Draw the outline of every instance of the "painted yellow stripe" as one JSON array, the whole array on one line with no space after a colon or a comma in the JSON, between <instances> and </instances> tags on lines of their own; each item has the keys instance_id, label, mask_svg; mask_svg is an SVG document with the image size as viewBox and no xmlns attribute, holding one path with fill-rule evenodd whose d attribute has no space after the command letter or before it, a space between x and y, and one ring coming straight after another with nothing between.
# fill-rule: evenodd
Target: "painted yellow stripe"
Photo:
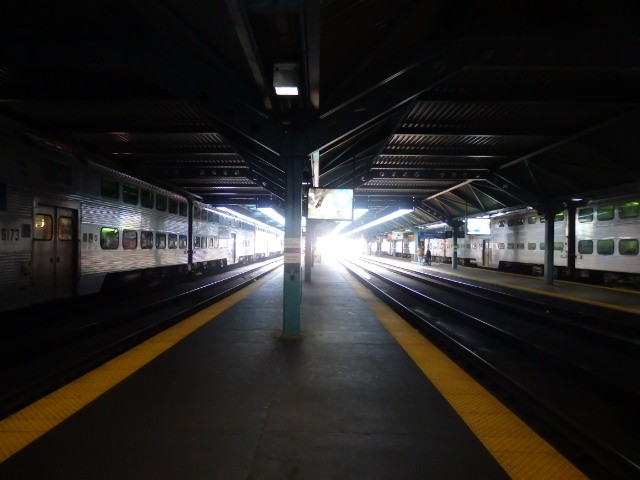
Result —
<instances>
[{"instance_id":1,"label":"painted yellow stripe","mask_svg":"<svg viewBox=\"0 0 640 480\"><path fill-rule=\"evenodd\" d=\"M565 300L568 298L575 302L633 314L640 314L640 309L626 306L608 303L577 296L558 293L547 290L516 285L516 284L497 281L486 278L479 279L477 276L466 275L457 271L453 276L481 282L506 288L523 291L529 293L548 296ZM589 289L608 290L620 293L622 291L627 294L640 295L640 292L636 292L629 290L616 289L612 288L585 284L578 284L573 282L569 282L556 280L555 282L568 285L578 285L582 288ZM501 275L511 275L522 278L524 276L505 272L500 272ZM528 279L543 281L540 277L525 277Z\"/></svg>"},{"instance_id":2,"label":"painted yellow stripe","mask_svg":"<svg viewBox=\"0 0 640 480\"><path fill-rule=\"evenodd\" d=\"M422 335L356 281L349 279L358 296L363 299L382 323L444 397L511 478L518 480L531 479L541 480L552 479L574 480L588 478L486 390L461 369Z\"/></svg>"},{"instance_id":3,"label":"painted yellow stripe","mask_svg":"<svg viewBox=\"0 0 640 480\"><path fill-rule=\"evenodd\" d=\"M267 275L241 291L237 292L175 325L54 392L10 416L0 422L0 463L19 451L135 372L187 336L253 292L272 276Z\"/></svg>"}]
</instances>

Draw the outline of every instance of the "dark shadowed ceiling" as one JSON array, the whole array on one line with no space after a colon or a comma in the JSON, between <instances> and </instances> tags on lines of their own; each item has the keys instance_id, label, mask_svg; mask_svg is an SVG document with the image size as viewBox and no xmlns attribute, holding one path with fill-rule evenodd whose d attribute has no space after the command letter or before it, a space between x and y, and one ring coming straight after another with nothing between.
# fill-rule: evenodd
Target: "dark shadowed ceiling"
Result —
<instances>
[{"instance_id":1,"label":"dark shadowed ceiling","mask_svg":"<svg viewBox=\"0 0 640 480\"><path fill-rule=\"evenodd\" d=\"M0 23L0 127L29 134L144 179L185 192L214 205L230 205L257 215L257 205L284 206L287 161L303 161L305 185L354 189L356 206L369 209L354 227L402 207L414 207L413 213L372 229L369 234L524 206L560 205L575 196L639 192L640 178L635 143L640 131L640 2L403 0L136 0L99 2L63 0L48 3L25 0L4 5ZM276 97L273 87L274 64L297 63L301 90L298 97ZM319 226L332 229L332 221Z\"/></svg>"}]
</instances>

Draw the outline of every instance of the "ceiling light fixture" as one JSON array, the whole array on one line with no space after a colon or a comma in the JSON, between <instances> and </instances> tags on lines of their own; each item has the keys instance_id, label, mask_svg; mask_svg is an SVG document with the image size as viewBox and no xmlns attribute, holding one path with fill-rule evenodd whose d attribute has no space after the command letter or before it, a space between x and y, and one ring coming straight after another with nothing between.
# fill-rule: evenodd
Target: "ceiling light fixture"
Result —
<instances>
[{"instance_id":1,"label":"ceiling light fixture","mask_svg":"<svg viewBox=\"0 0 640 480\"><path fill-rule=\"evenodd\" d=\"M284 226L285 224L285 218L276 211L271 207L258 207L257 209L262 213L270 218L275 221Z\"/></svg>"},{"instance_id":2,"label":"ceiling light fixture","mask_svg":"<svg viewBox=\"0 0 640 480\"><path fill-rule=\"evenodd\" d=\"M391 220L404 215L413 211L413 209L399 209L393 212L392 213L361 226L355 229L345 233L346 236L368 229L372 227Z\"/></svg>"},{"instance_id":3,"label":"ceiling light fixture","mask_svg":"<svg viewBox=\"0 0 640 480\"><path fill-rule=\"evenodd\" d=\"M273 71L273 84L276 94L280 96L296 96L299 94L298 75L298 64L294 63L275 63Z\"/></svg>"}]
</instances>

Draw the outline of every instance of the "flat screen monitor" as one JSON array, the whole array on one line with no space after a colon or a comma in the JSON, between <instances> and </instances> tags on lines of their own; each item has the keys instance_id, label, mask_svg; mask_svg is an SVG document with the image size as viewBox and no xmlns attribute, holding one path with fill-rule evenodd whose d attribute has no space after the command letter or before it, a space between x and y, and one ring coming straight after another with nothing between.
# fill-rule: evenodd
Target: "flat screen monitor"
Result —
<instances>
[{"instance_id":1,"label":"flat screen monitor","mask_svg":"<svg viewBox=\"0 0 640 480\"><path fill-rule=\"evenodd\" d=\"M310 187L308 195L308 213L307 218L312 219L335 220L353 220L353 189L336 189L320 188Z\"/></svg>"},{"instance_id":2,"label":"flat screen monitor","mask_svg":"<svg viewBox=\"0 0 640 480\"><path fill-rule=\"evenodd\" d=\"M467 234L484 235L490 235L490 219L473 218L469 218L467 221Z\"/></svg>"}]
</instances>

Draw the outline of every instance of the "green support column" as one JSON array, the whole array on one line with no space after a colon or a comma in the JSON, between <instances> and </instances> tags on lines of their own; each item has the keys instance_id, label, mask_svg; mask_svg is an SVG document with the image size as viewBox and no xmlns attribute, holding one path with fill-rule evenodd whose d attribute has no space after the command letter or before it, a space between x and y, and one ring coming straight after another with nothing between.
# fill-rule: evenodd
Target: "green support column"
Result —
<instances>
[{"instance_id":1,"label":"green support column","mask_svg":"<svg viewBox=\"0 0 640 480\"><path fill-rule=\"evenodd\" d=\"M451 220L446 223L452 227L453 231L452 238L453 249L452 256L452 269L457 269L457 265L458 257L457 253L458 247L458 231L460 227L465 223L460 220Z\"/></svg>"},{"instance_id":2,"label":"green support column","mask_svg":"<svg viewBox=\"0 0 640 480\"><path fill-rule=\"evenodd\" d=\"M568 251L567 262L568 278L574 279L576 275L576 212L577 208L575 204L569 204L567 211L567 249Z\"/></svg>"},{"instance_id":3,"label":"green support column","mask_svg":"<svg viewBox=\"0 0 640 480\"><path fill-rule=\"evenodd\" d=\"M300 330L301 292L302 294L301 275L302 233L302 191L303 167L307 157L292 155L285 157L286 167L286 176L285 227L284 262L284 282L283 295L284 299L283 312L283 336L299 336Z\"/></svg>"},{"instance_id":4,"label":"green support column","mask_svg":"<svg viewBox=\"0 0 640 480\"><path fill-rule=\"evenodd\" d=\"M311 276L312 268L314 260L313 255L313 249L315 246L317 240L315 234L315 221L307 219L306 229L305 244L305 267L304 282L311 282Z\"/></svg>"},{"instance_id":5,"label":"green support column","mask_svg":"<svg viewBox=\"0 0 640 480\"><path fill-rule=\"evenodd\" d=\"M555 211L547 210L545 213L546 220L545 227L545 243L544 266L544 280L546 285L553 285L554 255L554 231Z\"/></svg>"}]
</instances>

